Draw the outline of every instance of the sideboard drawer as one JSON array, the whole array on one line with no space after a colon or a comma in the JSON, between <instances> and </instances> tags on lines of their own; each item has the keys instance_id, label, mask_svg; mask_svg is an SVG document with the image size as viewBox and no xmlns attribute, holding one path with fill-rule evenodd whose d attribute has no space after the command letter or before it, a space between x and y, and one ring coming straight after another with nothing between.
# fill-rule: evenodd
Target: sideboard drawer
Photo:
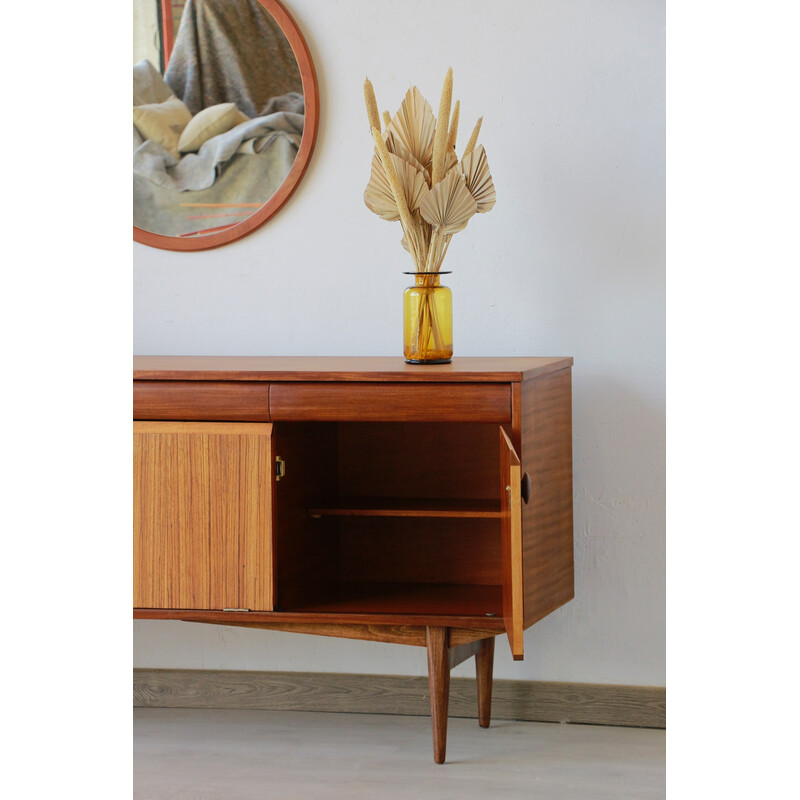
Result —
<instances>
[{"instance_id":1,"label":"sideboard drawer","mask_svg":"<svg viewBox=\"0 0 800 800\"><path fill-rule=\"evenodd\" d=\"M204 381L133 381L133 419L146 420L202 420L225 421L269 421L269 384L264 382Z\"/></svg>"},{"instance_id":2,"label":"sideboard drawer","mask_svg":"<svg viewBox=\"0 0 800 800\"><path fill-rule=\"evenodd\" d=\"M509 384L419 383L335 383L316 382L312 383L272 383L270 393L270 420L275 421L344 421L348 420L371 421L408 421L511 422L511 389Z\"/></svg>"}]
</instances>

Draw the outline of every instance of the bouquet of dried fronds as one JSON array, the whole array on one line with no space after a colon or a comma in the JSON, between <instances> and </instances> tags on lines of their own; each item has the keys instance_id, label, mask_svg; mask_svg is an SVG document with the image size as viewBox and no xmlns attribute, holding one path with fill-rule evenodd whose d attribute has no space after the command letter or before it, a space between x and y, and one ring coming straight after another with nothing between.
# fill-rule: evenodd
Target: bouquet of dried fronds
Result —
<instances>
[{"instance_id":1,"label":"bouquet of dried fronds","mask_svg":"<svg viewBox=\"0 0 800 800\"><path fill-rule=\"evenodd\" d=\"M495 204L495 192L484 148L476 143L483 118L478 120L459 162L456 151L460 104L457 100L451 117L453 79L451 68L446 75L437 118L417 87L411 87L394 118L384 111L382 126L371 82L367 78L364 88L369 123L375 144L371 175L364 197L368 208L386 221L400 221L403 231L402 245L411 255L417 272L439 272L453 234L464 229L473 214L489 212Z\"/></svg>"},{"instance_id":2,"label":"bouquet of dried fronds","mask_svg":"<svg viewBox=\"0 0 800 800\"><path fill-rule=\"evenodd\" d=\"M482 118L477 123L459 161L456 151L460 104L457 100L451 114L453 79L450 68L445 79L437 118L417 87L410 88L394 118L384 111L382 126L372 84L365 79L364 91L369 123L375 146L370 179L364 194L365 203L370 210L385 220L400 221L403 232L402 245L412 256L416 273L438 273L453 235L464 229L473 214L489 212L495 204L495 192L484 147L477 144ZM438 339L437 323L432 303L422 303L417 333L421 341Z\"/></svg>"}]
</instances>

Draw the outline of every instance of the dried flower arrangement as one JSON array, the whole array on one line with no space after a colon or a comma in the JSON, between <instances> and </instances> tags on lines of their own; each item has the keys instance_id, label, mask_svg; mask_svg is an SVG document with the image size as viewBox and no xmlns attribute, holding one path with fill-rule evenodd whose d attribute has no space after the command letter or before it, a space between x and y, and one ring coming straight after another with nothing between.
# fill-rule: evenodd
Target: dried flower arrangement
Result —
<instances>
[{"instance_id":1,"label":"dried flower arrangement","mask_svg":"<svg viewBox=\"0 0 800 800\"><path fill-rule=\"evenodd\" d=\"M400 221L403 232L402 245L412 256L416 273L438 274L453 235L464 229L473 214L489 212L495 204L495 191L484 147L476 143L483 120L479 118L460 160L455 153L461 102L456 101L451 118L453 76L450 68L444 82L437 119L433 114L432 108L414 85L408 92L394 118L384 111L382 127L372 83L367 78L363 87L369 124L375 145L370 178L364 194L365 205L384 220ZM406 360L428 361L428 349L440 353L443 338L432 297L424 294L418 309L413 343L406 342ZM418 285L439 286L437 281ZM414 359L408 357L409 350L419 357Z\"/></svg>"},{"instance_id":2,"label":"dried flower arrangement","mask_svg":"<svg viewBox=\"0 0 800 800\"><path fill-rule=\"evenodd\" d=\"M375 144L371 176L364 195L366 206L384 220L401 222L404 248L411 254L417 272L439 272L452 235L464 229L473 214L489 212L495 204L495 192L484 147L476 144L483 117L478 120L459 162L455 151L461 102L456 101L451 119L453 76L450 68L445 79L437 118L417 87L410 88L394 118L384 111L382 127L372 83L365 79L364 91L370 128Z\"/></svg>"}]
</instances>

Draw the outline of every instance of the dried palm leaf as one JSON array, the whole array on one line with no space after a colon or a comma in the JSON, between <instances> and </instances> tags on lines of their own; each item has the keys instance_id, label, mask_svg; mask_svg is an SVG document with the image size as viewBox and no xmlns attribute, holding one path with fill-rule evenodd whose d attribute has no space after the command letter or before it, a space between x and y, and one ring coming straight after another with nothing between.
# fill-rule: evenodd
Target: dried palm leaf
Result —
<instances>
[{"instance_id":1,"label":"dried palm leaf","mask_svg":"<svg viewBox=\"0 0 800 800\"><path fill-rule=\"evenodd\" d=\"M387 221L395 221L400 219L400 212L395 201L389 180L379 157L376 153L373 157L370 180L364 192L365 203L371 211ZM424 173L419 170L398 156L390 154L391 159L398 179L403 191L409 211L413 212L417 209L424 195L429 191Z\"/></svg>"},{"instance_id":2,"label":"dried palm leaf","mask_svg":"<svg viewBox=\"0 0 800 800\"><path fill-rule=\"evenodd\" d=\"M377 154L373 156L370 179L364 193L364 200L367 207L375 214L388 221L396 221L400 219L400 213L396 203L386 173Z\"/></svg>"},{"instance_id":3,"label":"dried palm leaf","mask_svg":"<svg viewBox=\"0 0 800 800\"><path fill-rule=\"evenodd\" d=\"M416 264L420 263L424 256L423 249L423 240L418 219L410 212L404 192L393 163L392 157L387 148L385 140L378 129L374 128L371 130L377 153L381 162L399 213L399 218L405 234L412 247L412 254Z\"/></svg>"},{"instance_id":4,"label":"dried palm leaf","mask_svg":"<svg viewBox=\"0 0 800 800\"><path fill-rule=\"evenodd\" d=\"M416 211L427 193L430 191L427 182L426 176L423 170L418 169L397 155L392 157L397 174L401 181L407 201L410 212Z\"/></svg>"},{"instance_id":5,"label":"dried palm leaf","mask_svg":"<svg viewBox=\"0 0 800 800\"><path fill-rule=\"evenodd\" d=\"M447 174L442 181L434 185L421 201L419 208L420 213L425 221L434 226L439 234L443 236L449 236L464 229L470 218L477 212L477 204L467 188L461 171L453 169Z\"/></svg>"},{"instance_id":6,"label":"dried palm leaf","mask_svg":"<svg viewBox=\"0 0 800 800\"><path fill-rule=\"evenodd\" d=\"M494 206L496 201L496 195L484 147L480 144L476 149L463 157L460 168L465 180L467 189L475 200L477 204L477 213L489 212Z\"/></svg>"},{"instance_id":7,"label":"dried palm leaf","mask_svg":"<svg viewBox=\"0 0 800 800\"><path fill-rule=\"evenodd\" d=\"M445 167L444 169L445 175L453 168L458 165L458 159L454 151L448 151L445 160Z\"/></svg>"},{"instance_id":8,"label":"dried palm leaf","mask_svg":"<svg viewBox=\"0 0 800 800\"><path fill-rule=\"evenodd\" d=\"M396 146L403 148L428 171L432 160L434 136L436 123L431 107L416 87L412 87L407 93L400 108L387 126Z\"/></svg>"},{"instance_id":9,"label":"dried palm leaf","mask_svg":"<svg viewBox=\"0 0 800 800\"><path fill-rule=\"evenodd\" d=\"M402 245L411 255L417 271L436 272L440 269L453 235L465 228L474 213L489 211L495 205L495 192L484 149L476 145L483 118L478 120L464 152L464 160L460 165L455 151L461 104L456 101L451 118L452 88L452 70L448 70L443 87L438 117L434 117L430 106L415 86L408 91L399 110L393 118L385 111L380 121L371 83L367 80L363 89L375 147L370 178L364 193L365 203L374 213L389 221L399 220L403 231Z\"/></svg>"},{"instance_id":10,"label":"dried palm leaf","mask_svg":"<svg viewBox=\"0 0 800 800\"><path fill-rule=\"evenodd\" d=\"M429 164L427 168L402 144L396 136L388 129L383 133L383 137L389 152L401 158L416 169L424 174L428 184L430 183Z\"/></svg>"}]
</instances>

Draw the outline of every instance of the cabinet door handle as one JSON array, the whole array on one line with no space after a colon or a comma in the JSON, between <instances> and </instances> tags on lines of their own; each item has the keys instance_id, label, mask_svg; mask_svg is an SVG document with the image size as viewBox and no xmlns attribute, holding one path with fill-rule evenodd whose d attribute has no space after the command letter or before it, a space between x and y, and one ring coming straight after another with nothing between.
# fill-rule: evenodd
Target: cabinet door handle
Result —
<instances>
[{"instance_id":1,"label":"cabinet door handle","mask_svg":"<svg viewBox=\"0 0 800 800\"><path fill-rule=\"evenodd\" d=\"M525 504L528 504L530 500L532 492L532 481L528 472L526 472L522 475L521 482L521 498Z\"/></svg>"}]
</instances>

